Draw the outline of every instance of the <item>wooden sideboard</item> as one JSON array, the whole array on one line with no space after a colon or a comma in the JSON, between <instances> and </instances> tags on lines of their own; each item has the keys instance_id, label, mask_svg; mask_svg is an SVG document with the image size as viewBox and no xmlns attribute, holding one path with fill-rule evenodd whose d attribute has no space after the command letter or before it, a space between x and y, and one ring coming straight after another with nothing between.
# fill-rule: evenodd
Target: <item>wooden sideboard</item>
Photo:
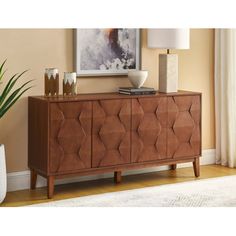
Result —
<instances>
[{"instance_id":1,"label":"wooden sideboard","mask_svg":"<svg viewBox=\"0 0 236 236\"><path fill-rule=\"evenodd\" d=\"M48 179L48 198L53 197L54 187L54 179L74 175L89 175L108 172L114 172L115 183L121 182L121 171L161 165L171 165L172 169L176 169L176 164L186 162L193 162L195 176L199 177L199 158L201 154L201 93L180 91L177 93L135 96L122 95L115 93L93 94L83 94L72 97L46 97L42 96L34 97L29 97L28 128L28 165L31 171L31 189L35 188L38 174Z\"/></svg>"}]
</instances>

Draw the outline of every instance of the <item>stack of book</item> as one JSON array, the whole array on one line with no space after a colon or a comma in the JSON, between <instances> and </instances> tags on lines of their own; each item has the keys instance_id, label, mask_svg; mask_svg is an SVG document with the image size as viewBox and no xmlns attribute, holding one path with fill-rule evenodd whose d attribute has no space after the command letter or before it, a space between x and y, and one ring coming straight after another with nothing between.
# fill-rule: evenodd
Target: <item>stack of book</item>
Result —
<instances>
[{"instance_id":1,"label":"stack of book","mask_svg":"<svg viewBox=\"0 0 236 236\"><path fill-rule=\"evenodd\" d=\"M156 90L155 92L154 88L143 87L139 88L127 87L121 87L119 88L119 92L120 94L135 95L147 95L156 94Z\"/></svg>"}]
</instances>

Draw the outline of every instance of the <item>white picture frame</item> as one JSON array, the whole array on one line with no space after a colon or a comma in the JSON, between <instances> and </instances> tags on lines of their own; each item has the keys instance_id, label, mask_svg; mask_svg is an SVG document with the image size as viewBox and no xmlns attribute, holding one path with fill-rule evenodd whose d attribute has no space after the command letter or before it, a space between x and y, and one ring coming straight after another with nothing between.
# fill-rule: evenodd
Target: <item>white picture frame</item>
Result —
<instances>
[{"instance_id":1,"label":"white picture frame","mask_svg":"<svg viewBox=\"0 0 236 236\"><path fill-rule=\"evenodd\" d=\"M75 29L75 46L76 50L75 61L75 69L78 77L99 76L104 76L127 75L128 70L139 70L141 65L141 58L140 35L140 29ZM114 34L111 36L109 35Z\"/></svg>"}]
</instances>

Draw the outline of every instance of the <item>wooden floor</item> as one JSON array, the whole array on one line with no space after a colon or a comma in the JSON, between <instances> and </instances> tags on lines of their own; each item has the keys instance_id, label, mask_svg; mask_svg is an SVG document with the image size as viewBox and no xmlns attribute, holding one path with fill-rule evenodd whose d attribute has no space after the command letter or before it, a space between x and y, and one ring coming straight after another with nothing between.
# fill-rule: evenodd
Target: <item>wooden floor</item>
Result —
<instances>
[{"instance_id":1,"label":"wooden floor","mask_svg":"<svg viewBox=\"0 0 236 236\"><path fill-rule=\"evenodd\" d=\"M8 207L29 205L37 203L41 203L55 200L59 200L102 193L120 191L124 190L141 188L145 187L176 183L195 180L202 179L225 176L232 175L236 175L236 169L232 169L216 165L210 165L206 166L201 166L201 174L199 178L195 178L193 172L193 168L182 168L175 170L162 171L144 174L124 176L121 184L114 184L113 179L103 179L76 183L63 185L57 185L55 188L55 192L53 200L48 200L47 197L46 188L45 187L34 190L24 190L12 192L7 193L6 199L0 206L4 206Z\"/></svg>"}]
</instances>

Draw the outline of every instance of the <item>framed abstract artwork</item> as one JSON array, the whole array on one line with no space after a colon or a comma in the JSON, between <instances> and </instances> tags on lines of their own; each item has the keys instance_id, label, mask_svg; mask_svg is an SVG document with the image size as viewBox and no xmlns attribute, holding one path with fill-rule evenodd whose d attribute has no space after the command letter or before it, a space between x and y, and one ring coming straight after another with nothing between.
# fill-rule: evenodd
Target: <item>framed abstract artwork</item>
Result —
<instances>
[{"instance_id":1,"label":"framed abstract artwork","mask_svg":"<svg viewBox=\"0 0 236 236\"><path fill-rule=\"evenodd\" d=\"M140 29L122 29L114 28L112 29L76 29L75 33L76 49L76 62L75 64L76 68L77 76L96 76L123 75L127 75L128 70L136 70L140 69Z\"/></svg>"}]
</instances>

